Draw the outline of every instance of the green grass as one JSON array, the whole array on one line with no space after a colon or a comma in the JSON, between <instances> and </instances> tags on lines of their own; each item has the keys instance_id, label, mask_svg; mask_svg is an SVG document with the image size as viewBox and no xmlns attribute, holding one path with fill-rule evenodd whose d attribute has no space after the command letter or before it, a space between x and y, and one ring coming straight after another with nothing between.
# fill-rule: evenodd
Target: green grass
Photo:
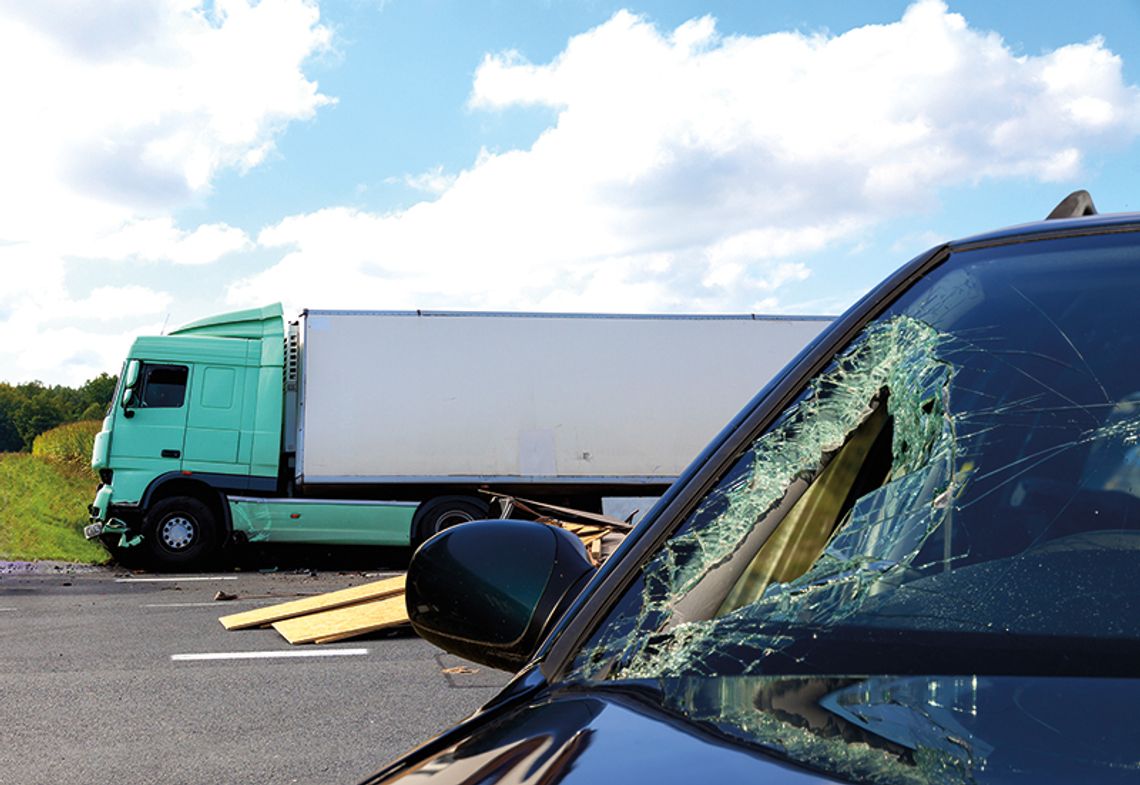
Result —
<instances>
[{"instance_id":1,"label":"green grass","mask_svg":"<svg viewBox=\"0 0 1140 785\"><path fill-rule=\"evenodd\" d=\"M32 455L58 463L62 463L77 469L86 469L90 464L94 437L101 430L101 420L85 420L62 425L41 434L35 438L32 449Z\"/></svg>"},{"instance_id":2,"label":"green grass","mask_svg":"<svg viewBox=\"0 0 1140 785\"><path fill-rule=\"evenodd\" d=\"M101 545L86 541L81 530L87 519L87 506L93 498L97 483L94 473L80 463L77 456L83 453L82 440L75 432L82 431L87 440L86 455L90 456L90 439L93 435L88 424L75 424L55 429L63 434L46 433L37 439L35 454L17 453L0 453L0 558L20 560L59 560L83 563L102 563L109 559Z\"/></svg>"}]
</instances>

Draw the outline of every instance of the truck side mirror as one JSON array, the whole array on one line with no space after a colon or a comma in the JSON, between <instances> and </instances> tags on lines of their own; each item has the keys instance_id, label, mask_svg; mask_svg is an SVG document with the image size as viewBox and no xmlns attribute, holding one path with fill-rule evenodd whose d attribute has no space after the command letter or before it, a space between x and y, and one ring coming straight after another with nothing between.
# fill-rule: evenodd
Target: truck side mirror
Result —
<instances>
[{"instance_id":1,"label":"truck side mirror","mask_svg":"<svg viewBox=\"0 0 1140 785\"><path fill-rule=\"evenodd\" d=\"M130 360L127 365L125 373L124 382L123 386L124 390L132 390L137 384L139 377L141 365L138 360Z\"/></svg>"},{"instance_id":2,"label":"truck side mirror","mask_svg":"<svg viewBox=\"0 0 1140 785\"><path fill-rule=\"evenodd\" d=\"M128 418L133 417L134 412L130 409L134 398L134 391L139 379L141 365L138 360L130 360L127 365L124 373L122 394L120 400L120 404L124 411L124 416Z\"/></svg>"},{"instance_id":3,"label":"truck side mirror","mask_svg":"<svg viewBox=\"0 0 1140 785\"><path fill-rule=\"evenodd\" d=\"M124 416L128 418L128 419L134 416L134 412L131 407L134 397L134 389L127 388L123 390L120 402L121 406L124 410Z\"/></svg>"},{"instance_id":4,"label":"truck side mirror","mask_svg":"<svg viewBox=\"0 0 1140 785\"><path fill-rule=\"evenodd\" d=\"M415 553L407 571L407 610L414 629L421 637L453 654L499 669L515 672L529 660L544 637L595 571L579 539L563 529L535 522L499 519L466 523L448 528L426 541Z\"/></svg>"}]
</instances>

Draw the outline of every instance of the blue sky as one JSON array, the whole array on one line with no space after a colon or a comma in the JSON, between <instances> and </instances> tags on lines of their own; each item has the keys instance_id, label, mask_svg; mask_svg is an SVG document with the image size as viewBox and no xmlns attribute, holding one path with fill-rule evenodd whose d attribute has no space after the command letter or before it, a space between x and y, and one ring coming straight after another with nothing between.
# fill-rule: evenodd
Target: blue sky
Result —
<instances>
[{"instance_id":1,"label":"blue sky","mask_svg":"<svg viewBox=\"0 0 1140 785\"><path fill-rule=\"evenodd\" d=\"M22 76L0 85L9 120L0 129L0 258L0 380L73 384L117 367L132 337L229 309L282 301L289 308L437 308L604 311L837 313L907 258L939 240L1042 217L1068 191L1087 186L1102 211L1140 210L1135 187L1140 171L1140 3L1117 0L1080 8L1065 2L682 2L363 0L220 0L210 3L109 0L95 11L66 3L0 2L0 65Z\"/></svg>"}]
</instances>

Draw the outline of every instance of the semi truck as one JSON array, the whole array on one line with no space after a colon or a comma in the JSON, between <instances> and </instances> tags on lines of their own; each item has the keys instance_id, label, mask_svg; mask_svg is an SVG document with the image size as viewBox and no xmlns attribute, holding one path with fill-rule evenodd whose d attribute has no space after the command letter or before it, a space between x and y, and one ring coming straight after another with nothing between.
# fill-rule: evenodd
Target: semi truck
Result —
<instances>
[{"instance_id":1,"label":"semi truck","mask_svg":"<svg viewBox=\"0 0 1140 785\"><path fill-rule=\"evenodd\" d=\"M657 495L663 492L714 433L830 321L829 317L771 316L699 316L307 310L287 323L280 304L203 318L163 335L137 337L120 372L118 389L93 445L92 465L100 479L84 534L103 543L117 558L167 569L197 567L229 544L244 542L414 546L447 526L489 516L487 492L520 495L597 511L605 497Z\"/></svg>"}]
</instances>

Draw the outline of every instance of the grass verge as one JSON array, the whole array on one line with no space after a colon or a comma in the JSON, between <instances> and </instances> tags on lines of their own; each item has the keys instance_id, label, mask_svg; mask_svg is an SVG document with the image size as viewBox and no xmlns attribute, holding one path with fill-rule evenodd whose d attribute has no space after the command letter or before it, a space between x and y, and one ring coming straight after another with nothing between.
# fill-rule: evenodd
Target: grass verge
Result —
<instances>
[{"instance_id":1,"label":"grass verge","mask_svg":"<svg viewBox=\"0 0 1140 785\"><path fill-rule=\"evenodd\" d=\"M82 535L82 527L87 521L86 509L92 498L97 482L90 470L28 454L18 453L0 453L0 557L17 560L60 560L81 563L102 563L108 560L108 554L99 544L87 541Z\"/></svg>"}]
</instances>

